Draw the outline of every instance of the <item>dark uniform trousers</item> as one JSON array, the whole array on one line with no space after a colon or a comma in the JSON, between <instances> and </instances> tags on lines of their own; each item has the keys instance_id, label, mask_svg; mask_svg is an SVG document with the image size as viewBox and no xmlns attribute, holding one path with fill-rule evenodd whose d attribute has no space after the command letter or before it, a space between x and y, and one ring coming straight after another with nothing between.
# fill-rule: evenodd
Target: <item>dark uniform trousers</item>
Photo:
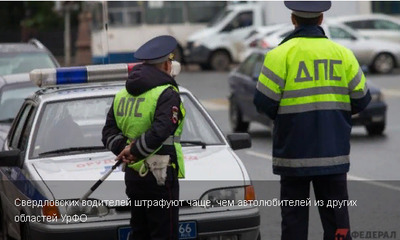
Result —
<instances>
[{"instance_id":1,"label":"dark uniform trousers","mask_svg":"<svg viewBox=\"0 0 400 240\"><path fill-rule=\"evenodd\" d=\"M170 166L167 168L167 180L165 186L161 186L157 185L154 175L150 172L144 177L139 176L136 171L128 167L127 166L125 175L126 193L131 200L131 220L130 224L132 229L129 239L132 240L178 240L178 222L179 218L178 214L179 208L178 206L174 207L148 207L144 204L138 204L140 200L164 200L168 201L173 200L178 200L179 196L179 185L176 170Z\"/></svg>"},{"instance_id":2,"label":"dark uniform trousers","mask_svg":"<svg viewBox=\"0 0 400 240\"><path fill-rule=\"evenodd\" d=\"M304 177L281 176L281 200L308 200L310 193L310 182L312 182L316 200L323 200L324 205L318 207L319 212L324 232L324 240L350 240L350 228L348 210L346 206L331 208L327 207L328 200L348 200L347 183L347 178L346 174L338 174L336 175L310 176ZM282 222L282 240L307 240L308 234L309 211L309 207L305 206L281 206ZM311 206L314 206L313 201ZM344 232L346 236L342 235Z\"/></svg>"}]
</instances>

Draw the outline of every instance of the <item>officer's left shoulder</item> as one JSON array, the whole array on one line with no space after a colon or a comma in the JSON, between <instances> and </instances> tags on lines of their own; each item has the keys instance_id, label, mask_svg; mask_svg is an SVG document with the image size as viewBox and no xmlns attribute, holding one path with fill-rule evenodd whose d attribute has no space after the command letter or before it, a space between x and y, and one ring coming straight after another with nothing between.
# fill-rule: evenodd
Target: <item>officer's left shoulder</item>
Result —
<instances>
[{"instance_id":1,"label":"officer's left shoulder","mask_svg":"<svg viewBox=\"0 0 400 240\"><path fill-rule=\"evenodd\" d=\"M167 98L179 98L180 96L178 91L171 86L167 88L161 93L160 97Z\"/></svg>"},{"instance_id":2,"label":"officer's left shoulder","mask_svg":"<svg viewBox=\"0 0 400 240\"><path fill-rule=\"evenodd\" d=\"M347 55L352 54L352 51L343 45L334 41L330 39L328 39L331 45L340 51L342 51L340 52L344 55Z\"/></svg>"}]
</instances>

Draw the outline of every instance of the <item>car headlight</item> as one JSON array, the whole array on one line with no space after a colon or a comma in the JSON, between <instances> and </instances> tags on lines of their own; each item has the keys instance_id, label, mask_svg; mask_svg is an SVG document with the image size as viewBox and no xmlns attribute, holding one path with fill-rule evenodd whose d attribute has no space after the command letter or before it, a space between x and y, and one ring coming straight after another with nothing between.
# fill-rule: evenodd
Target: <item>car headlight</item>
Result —
<instances>
[{"instance_id":1,"label":"car headlight","mask_svg":"<svg viewBox=\"0 0 400 240\"><path fill-rule=\"evenodd\" d=\"M384 97L382 93L378 93L374 94L371 94L371 101L374 102L380 102L384 100Z\"/></svg>"},{"instance_id":2,"label":"car headlight","mask_svg":"<svg viewBox=\"0 0 400 240\"><path fill-rule=\"evenodd\" d=\"M210 190L203 195L200 200L202 202L207 201L210 203L210 207L221 207L232 206L240 204L240 202L245 200L250 201L255 200L254 186L250 185L249 186L233 187L217 189Z\"/></svg>"},{"instance_id":3,"label":"car headlight","mask_svg":"<svg viewBox=\"0 0 400 240\"><path fill-rule=\"evenodd\" d=\"M64 204L63 208L61 209L60 207L60 212L64 213L68 215L81 215L83 214L88 217L98 217L107 215L109 213L109 209L108 208L102 201L94 199L90 199L86 200L82 200L84 201L76 200L72 200L64 201L69 204Z\"/></svg>"}]
</instances>

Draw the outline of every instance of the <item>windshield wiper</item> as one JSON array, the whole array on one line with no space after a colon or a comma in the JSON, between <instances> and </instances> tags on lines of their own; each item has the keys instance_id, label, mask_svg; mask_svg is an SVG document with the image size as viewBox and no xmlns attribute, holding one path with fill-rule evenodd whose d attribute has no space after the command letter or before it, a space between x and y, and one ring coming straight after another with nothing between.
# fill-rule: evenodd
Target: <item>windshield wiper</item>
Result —
<instances>
[{"instance_id":1,"label":"windshield wiper","mask_svg":"<svg viewBox=\"0 0 400 240\"><path fill-rule=\"evenodd\" d=\"M39 152L39 156L41 156L51 154L63 153L67 152L80 151L84 151L101 150L105 150L107 149L103 146L91 146L87 147L74 147L62 149L59 149L51 151L40 153Z\"/></svg>"},{"instance_id":2,"label":"windshield wiper","mask_svg":"<svg viewBox=\"0 0 400 240\"><path fill-rule=\"evenodd\" d=\"M180 141L181 144L186 144L195 145L202 146L202 149L205 149L207 144L205 142L199 141Z\"/></svg>"},{"instance_id":3,"label":"windshield wiper","mask_svg":"<svg viewBox=\"0 0 400 240\"><path fill-rule=\"evenodd\" d=\"M2 119L1 118L0 123L12 123L14 119L15 118L7 118L6 119Z\"/></svg>"}]
</instances>

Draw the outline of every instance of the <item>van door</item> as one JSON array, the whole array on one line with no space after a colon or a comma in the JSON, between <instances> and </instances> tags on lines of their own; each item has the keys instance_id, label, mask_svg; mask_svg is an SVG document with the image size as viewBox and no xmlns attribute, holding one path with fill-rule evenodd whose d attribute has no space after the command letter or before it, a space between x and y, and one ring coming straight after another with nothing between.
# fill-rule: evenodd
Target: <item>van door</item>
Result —
<instances>
[{"instance_id":1,"label":"van door","mask_svg":"<svg viewBox=\"0 0 400 240\"><path fill-rule=\"evenodd\" d=\"M230 47L232 60L235 62L239 62L239 54L246 49L243 42L246 37L250 32L250 31L254 29L254 11L250 10L238 12L236 16L223 28L221 32L225 33L225 36L222 40L227 42Z\"/></svg>"}]
</instances>

